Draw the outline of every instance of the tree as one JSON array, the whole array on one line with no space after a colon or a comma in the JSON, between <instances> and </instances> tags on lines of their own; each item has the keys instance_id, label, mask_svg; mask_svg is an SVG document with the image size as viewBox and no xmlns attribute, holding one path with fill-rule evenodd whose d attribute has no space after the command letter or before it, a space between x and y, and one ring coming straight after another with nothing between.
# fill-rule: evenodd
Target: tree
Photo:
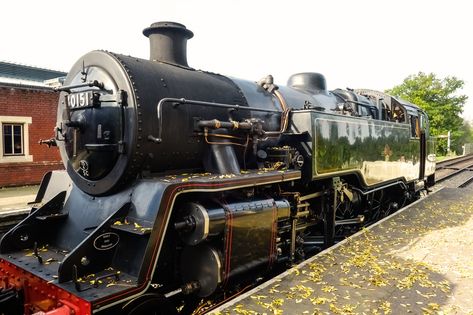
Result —
<instances>
[{"instance_id":1,"label":"tree","mask_svg":"<svg viewBox=\"0 0 473 315\"><path fill-rule=\"evenodd\" d=\"M457 144L454 148L456 152L462 152L463 150L462 146L467 143L473 143L473 131L472 127L470 123L466 121L464 121L461 131L462 131L461 135L458 139Z\"/></svg>"},{"instance_id":2,"label":"tree","mask_svg":"<svg viewBox=\"0 0 473 315\"><path fill-rule=\"evenodd\" d=\"M470 128L465 128L463 119L460 115L468 98L466 95L458 94L464 85L464 81L454 77L448 77L441 79L437 78L434 73L426 74L420 71L418 74L408 76L402 83L385 92L394 96L399 97L419 106L428 114L430 122L430 128L431 134L435 136L444 135L451 131L452 148L461 152L461 145L460 140L465 140L465 132ZM438 142L438 149L439 153L447 153L447 147L446 140L442 140Z\"/></svg>"}]
</instances>

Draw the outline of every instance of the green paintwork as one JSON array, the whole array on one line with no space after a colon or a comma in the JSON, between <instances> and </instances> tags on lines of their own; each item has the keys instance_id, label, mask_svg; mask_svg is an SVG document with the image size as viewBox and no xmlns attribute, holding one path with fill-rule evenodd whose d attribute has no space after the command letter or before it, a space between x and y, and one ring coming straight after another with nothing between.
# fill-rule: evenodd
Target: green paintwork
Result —
<instances>
[{"instance_id":1,"label":"green paintwork","mask_svg":"<svg viewBox=\"0 0 473 315\"><path fill-rule=\"evenodd\" d=\"M409 181L417 179L419 175L420 139L412 138L409 124L392 122L356 117L324 113L313 111L306 111L303 117L296 118L296 121L312 124L312 141L311 145L313 149L312 169L313 179L345 173L357 172L367 186L385 181L403 177ZM430 139L427 144L427 155L433 153L434 145ZM435 169L435 163L427 162L426 176L432 174L432 164ZM310 114L310 123L308 119L308 114Z\"/></svg>"}]
</instances>

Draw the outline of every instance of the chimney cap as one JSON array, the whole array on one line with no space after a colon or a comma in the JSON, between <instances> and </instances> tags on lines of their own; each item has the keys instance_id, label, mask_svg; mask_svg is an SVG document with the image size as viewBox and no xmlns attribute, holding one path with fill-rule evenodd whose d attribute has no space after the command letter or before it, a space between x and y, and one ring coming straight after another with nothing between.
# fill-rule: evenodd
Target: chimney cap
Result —
<instances>
[{"instance_id":1,"label":"chimney cap","mask_svg":"<svg viewBox=\"0 0 473 315\"><path fill-rule=\"evenodd\" d=\"M163 22L157 22L153 23L150 27L143 29L143 33L146 37L150 37L149 36L157 31L162 31L166 30L175 31L181 32L188 40L194 36L193 32L186 28L186 26L182 24L175 22L165 21L161 21Z\"/></svg>"}]
</instances>

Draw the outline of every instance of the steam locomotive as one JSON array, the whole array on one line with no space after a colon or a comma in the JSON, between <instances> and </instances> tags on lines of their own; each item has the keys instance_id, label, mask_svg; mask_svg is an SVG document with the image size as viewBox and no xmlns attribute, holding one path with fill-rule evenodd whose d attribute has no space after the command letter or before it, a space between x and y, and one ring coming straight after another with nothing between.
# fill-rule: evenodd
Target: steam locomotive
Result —
<instances>
[{"instance_id":1,"label":"steam locomotive","mask_svg":"<svg viewBox=\"0 0 473 315\"><path fill-rule=\"evenodd\" d=\"M427 115L417 106L381 92L370 90L327 90L324 76L317 73L300 73L292 75L285 86L277 86L270 74L257 82L238 79L194 69L187 64L186 43L194 34L183 25L172 22L157 22L142 31L150 39L150 61L99 50L88 53L74 63L60 92L54 138L43 142L59 148L66 170L45 174L40 191L43 201L29 216L3 236L0 245L0 314L169 314L202 313L233 295L333 244L339 239L415 200L421 191L434 184L435 156Z\"/></svg>"}]
</instances>

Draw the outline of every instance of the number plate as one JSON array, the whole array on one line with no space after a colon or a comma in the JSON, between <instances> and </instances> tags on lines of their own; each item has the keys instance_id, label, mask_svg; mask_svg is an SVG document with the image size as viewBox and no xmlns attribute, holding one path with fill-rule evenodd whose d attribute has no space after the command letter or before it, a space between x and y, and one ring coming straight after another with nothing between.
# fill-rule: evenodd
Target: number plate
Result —
<instances>
[{"instance_id":1,"label":"number plate","mask_svg":"<svg viewBox=\"0 0 473 315\"><path fill-rule=\"evenodd\" d=\"M94 105L93 98L93 94L92 90L87 92L72 93L68 95L67 96L67 101L68 105L71 109L75 109L91 107Z\"/></svg>"}]
</instances>

